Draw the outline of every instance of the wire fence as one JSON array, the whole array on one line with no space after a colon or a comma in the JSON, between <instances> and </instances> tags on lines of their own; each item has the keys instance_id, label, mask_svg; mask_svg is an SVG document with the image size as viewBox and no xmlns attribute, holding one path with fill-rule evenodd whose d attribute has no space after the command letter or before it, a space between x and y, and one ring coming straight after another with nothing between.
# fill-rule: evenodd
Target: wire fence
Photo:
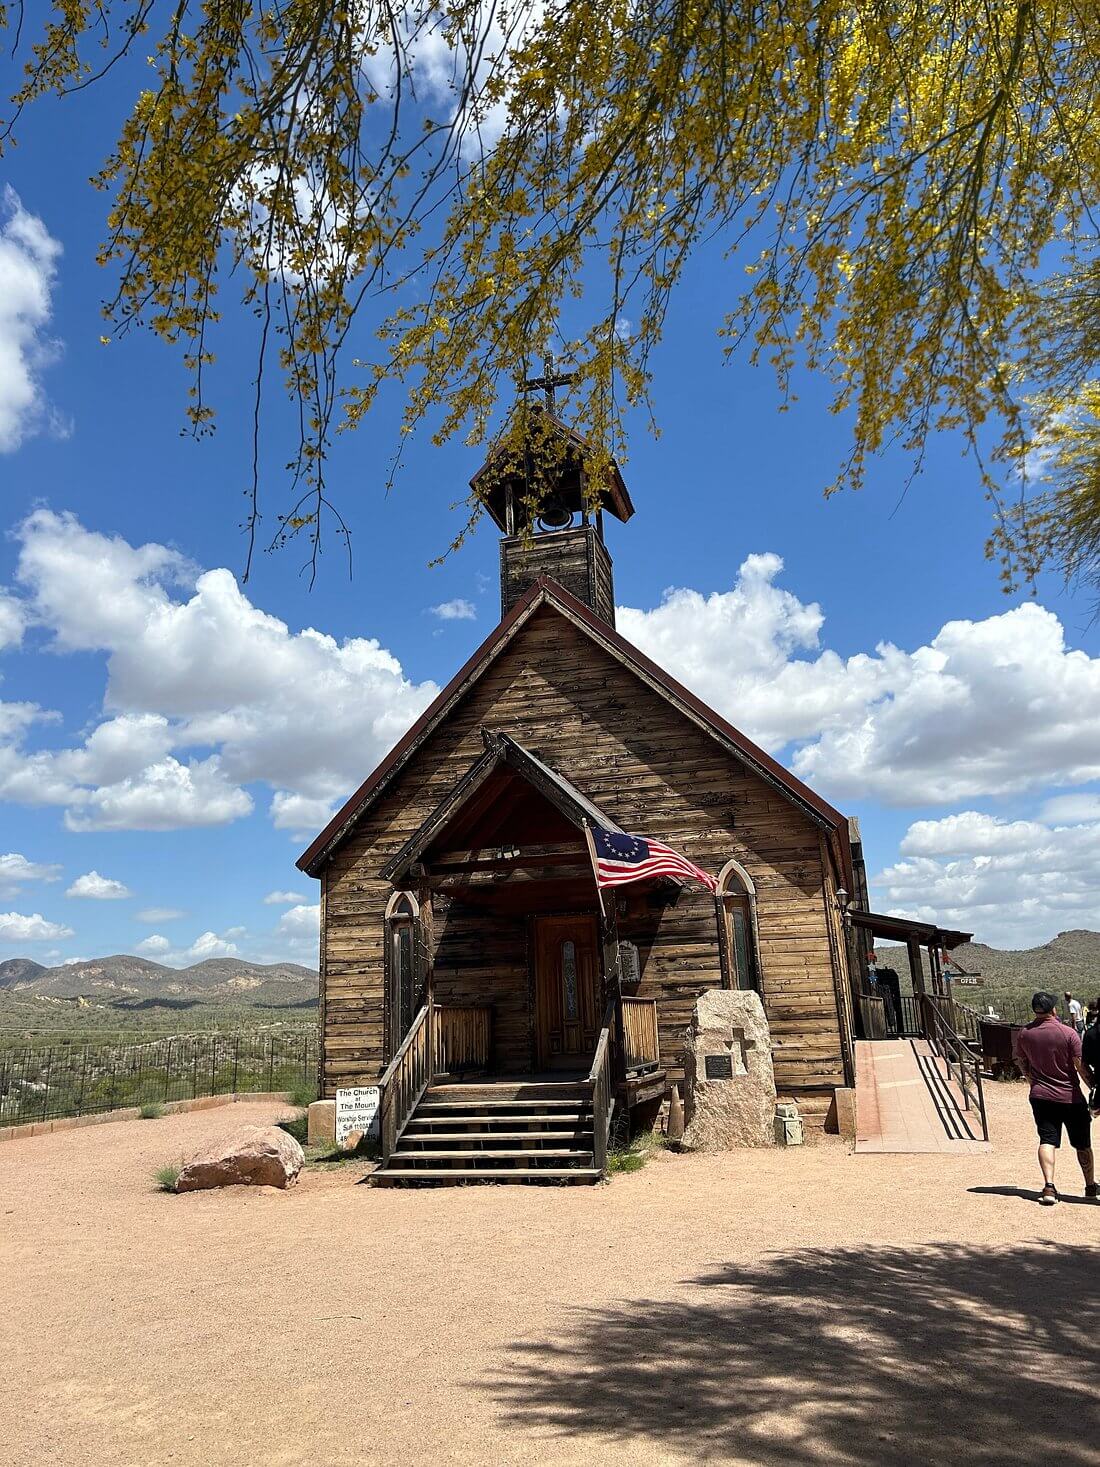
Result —
<instances>
[{"instance_id":1,"label":"wire fence","mask_svg":"<svg viewBox=\"0 0 1100 1467\"><path fill-rule=\"evenodd\" d=\"M130 1045L85 1045L29 1046L0 1053L0 1125L12 1125L228 1093L307 1090L316 1082L318 1059L318 1029L312 1027L274 1032L252 1030L234 1034L180 1034Z\"/></svg>"}]
</instances>

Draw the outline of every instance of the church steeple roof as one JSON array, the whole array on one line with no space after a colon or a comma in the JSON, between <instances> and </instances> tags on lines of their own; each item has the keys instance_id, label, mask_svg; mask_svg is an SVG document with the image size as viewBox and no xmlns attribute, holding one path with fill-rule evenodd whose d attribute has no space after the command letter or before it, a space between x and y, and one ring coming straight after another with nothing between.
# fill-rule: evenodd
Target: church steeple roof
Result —
<instances>
[{"instance_id":1,"label":"church steeple roof","mask_svg":"<svg viewBox=\"0 0 1100 1467\"><path fill-rule=\"evenodd\" d=\"M580 513L586 506L584 463L592 454L592 444L563 422L549 406L534 405L526 410L543 435L548 432L557 441L553 444L556 460L547 497L552 497L573 513ZM515 508L530 494L528 469L512 445L505 443L497 446L470 480L470 487L485 506L490 518L503 533L512 534L521 528L515 517L509 522L508 503L510 497ZM587 498L587 507L603 509L623 523L634 515L634 506L617 463L612 458L594 506Z\"/></svg>"}]
</instances>

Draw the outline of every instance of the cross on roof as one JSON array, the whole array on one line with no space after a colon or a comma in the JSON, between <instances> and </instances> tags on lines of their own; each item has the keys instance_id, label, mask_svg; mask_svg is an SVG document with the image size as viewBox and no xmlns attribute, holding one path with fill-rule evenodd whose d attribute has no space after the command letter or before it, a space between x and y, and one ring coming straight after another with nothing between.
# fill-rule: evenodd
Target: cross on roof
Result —
<instances>
[{"instance_id":1,"label":"cross on roof","mask_svg":"<svg viewBox=\"0 0 1100 1467\"><path fill-rule=\"evenodd\" d=\"M555 408L555 392L558 387L567 385L573 381L575 373L554 373L554 356L547 354L543 361L543 376L526 380L521 385L523 391L542 390L545 395L547 409L553 412Z\"/></svg>"}]
</instances>

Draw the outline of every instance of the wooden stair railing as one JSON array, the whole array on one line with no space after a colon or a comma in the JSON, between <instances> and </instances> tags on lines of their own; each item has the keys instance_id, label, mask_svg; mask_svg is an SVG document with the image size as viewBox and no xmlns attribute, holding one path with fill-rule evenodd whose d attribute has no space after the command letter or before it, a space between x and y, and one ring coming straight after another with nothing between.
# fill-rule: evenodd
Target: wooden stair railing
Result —
<instances>
[{"instance_id":1,"label":"wooden stair railing","mask_svg":"<svg viewBox=\"0 0 1100 1467\"><path fill-rule=\"evenodd\" d=\"M401 1135L419 1101L434 1077L435 1040L434 1006L429 1002L421 1008L380 1082L380 1125L383 1168L387 1165Z\"/></svg>"},{"instance_id":2,"label":"wooden stair railing","mask_svg":"<svg viewBox=\"0 0 1100 1467\"><path fill-rule=\"evenodd\" d=\"M622 1001L627 1072L653 1068L659 1065L660 1057L657 1005L655 1000L624 996Z\"/></svg>"},{"instance_id":3,"label":"wooden stair railing","mask_svg":"<svg viewBox=\"0 0 1100 1467\"><path fill-rule=\"evenodd\" d=\"M613 999L606 1010L588 1079L592 1087L593 1133L593 1164L602 1176L607 1171L607 1146L614 1102L611 1037L616 1023L616 1006Z\"/></svg>"}]
</instances>

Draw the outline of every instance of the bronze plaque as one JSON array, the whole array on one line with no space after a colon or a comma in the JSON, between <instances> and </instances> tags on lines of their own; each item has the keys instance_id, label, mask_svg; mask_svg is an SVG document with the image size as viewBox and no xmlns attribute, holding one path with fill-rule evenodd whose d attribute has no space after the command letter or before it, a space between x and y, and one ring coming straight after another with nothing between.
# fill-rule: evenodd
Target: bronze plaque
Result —
<instances>
[{"instance_id":1,"label":"bronze plaque","mask_svg":"<svg viewBox=\"0 0 1100 1467\"><path fill-rule=\"evenodd\" d=\"M730 1054L705 1055L705 1079L710 1080L720 1080L731 1079L733 1075L732 1058Z\"/></svg>"}]
</instances>

